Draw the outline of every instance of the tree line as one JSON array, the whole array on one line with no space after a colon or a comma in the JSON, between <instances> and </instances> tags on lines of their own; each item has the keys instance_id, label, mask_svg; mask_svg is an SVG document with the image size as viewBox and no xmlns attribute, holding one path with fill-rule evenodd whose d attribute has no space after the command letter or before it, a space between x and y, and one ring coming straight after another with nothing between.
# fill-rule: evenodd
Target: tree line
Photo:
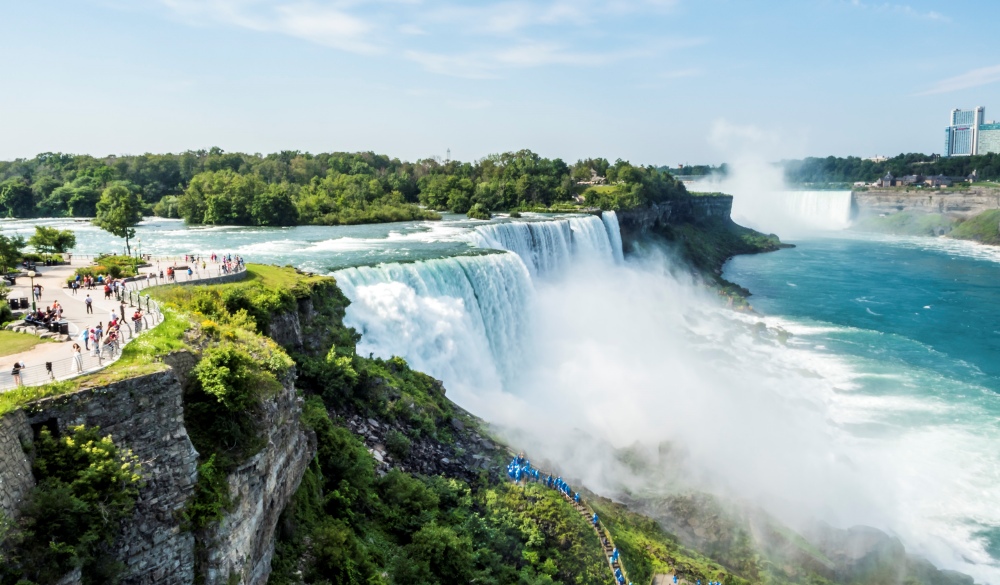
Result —
<instances>
[{"instance_id":1,"label":"tree line","mask_svg":"<svg viewBox=\"0 0 1000 585\"><path fill-rule=\"evenodd\" d=\"M571 165L560 159L548 159L528 150L491 155L475 162L423 159L413 163L370 152L313 154L290 150L266 155L227 152L216 148L175 154L97 157L48 152L29 159L0 162L0 216L21 218L42 217L92 217L98 214L98 203L109 188L120 199L125 191L137 199L144 214L184 219L192 223L268 226L307 224L330 225L368 223L439 218L438 210L488 217L491 212L545 208L579 202L608 209L629 208L685 195L685 189L667 170L598 158L581 160ZM584 184L595 173L608 181L599 188Z\"/></svg>"},{"instance_id":2,"label":"tree line","mask_svg":"<svg viewBox=\"0 0 1000 585\"><path fill-rule=\"evenodd\" d=\"M901 154L884 161L877 162L856 157L839 157L811 158L782 161L786 178L790 183L835 183L872 182L890 172L897 177L917 174L925 176L942 175L953 177L967 177L975 170L979 180L992 181L1000 180L1000 154L954 157L910 153Z\"/></svg>"}]
</instances>

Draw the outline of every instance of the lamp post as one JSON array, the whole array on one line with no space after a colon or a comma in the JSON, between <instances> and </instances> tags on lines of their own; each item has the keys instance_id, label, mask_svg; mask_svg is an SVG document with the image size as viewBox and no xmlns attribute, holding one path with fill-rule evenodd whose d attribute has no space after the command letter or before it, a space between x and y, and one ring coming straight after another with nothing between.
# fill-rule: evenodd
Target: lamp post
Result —
<instances>
[{"instance_id":1,"label":"lamp post","mask_svg":"<svg viewBox=\"0 0 1000 585\"><path fill-rule=\"evenodd\" d=\"M31 282L31 288L30 293L32 301L32 312L36 312L36 307L34 287L33 280L37 273L33 270L29 270L27 274Z\"/></svg>"}]
</instances>

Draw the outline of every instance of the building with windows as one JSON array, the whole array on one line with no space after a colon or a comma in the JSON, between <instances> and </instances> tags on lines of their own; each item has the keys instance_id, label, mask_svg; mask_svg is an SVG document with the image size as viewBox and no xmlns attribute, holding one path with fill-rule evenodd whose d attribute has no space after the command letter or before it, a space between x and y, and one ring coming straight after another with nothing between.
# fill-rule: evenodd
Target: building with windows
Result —
<instances>
[{"instance_id":1,"label":"building with windows","mask_svg":"<svg viewBox=\"0 0 1000 585\"><path fill-rule=\"evenodd\" d=\"M978 154L979 130L980 126L984 124L985 107L979 107L969 110L956 109L951 111L950 124L946 129L944 156L968 156Z\"/></svg>"},{"instance_id":2,"label":"building with windows","mask_svg":"<svg viewBox=\"0 0 1000 585\"><path fill-rule=\"evenodd\" d=\"M1000 123L991 122L979 126L978 133L977 154L1000 153Z\"/></svg>"}]
</instances>

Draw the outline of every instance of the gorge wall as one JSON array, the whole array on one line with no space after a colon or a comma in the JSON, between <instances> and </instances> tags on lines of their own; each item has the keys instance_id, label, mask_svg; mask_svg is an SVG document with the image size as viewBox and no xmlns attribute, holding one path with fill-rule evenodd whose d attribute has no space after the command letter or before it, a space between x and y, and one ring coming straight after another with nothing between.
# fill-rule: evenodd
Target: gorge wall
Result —
<instances>
[{"instance_id":1,"label":"gorge wall","mask_svg":"<svg viewBox=\"0 0 1000 585\"><path fill-rule=\"evenodd\" d=\"M618 212L618 220L623 242L633 242L643 235L668 225L699 223L718 220L729 220L732 208L733 197L729 195L700 195L687 197L657 204L644 208Z\"/></svg>"},{"instance_id":2,"label":"gorge wall","mask_svg":"<svg viewBox=\"0 0 1000 585\"><path fill-rule=\"evenodd\" d=\"M983 187L970 187L969 189L954 191L938 191L931 189L872 189L865 191L854 191L852 195L854 212L857 217L876 215L890 215L901 211L949 215L958 219L967 219L984 211L1000 208L1000 190Z\"/></svg>"},{"instance_id":3,"label":"gorge wall","mask_svg":"<svg viewBox=\"0 0 1000 585\"><path fill-rule=\"evenodd\" d=\"M160 372L34 402L0 419L0 513L15 520L35 482L31 465L30 444L38 429L43 425L63 433L75 425L97 426L121 448L130 449L140 460L143 481L131 519L125 522L112 548L113 556L125 566L121 583L140 585L152 584L185 585L193 583L262 585L268 581L274 548L274 535L280 515L291 499L316 451L315 436L301 425L302 401L293 383L294 371L284 380L278 395L265 401L259 428L265 429L264 447L226 476L232 503L220 521L197 533L185 526L184 511L190 505L198 478L198 453L189 437L184 418L184 387L199 357L186 351L164 357L169 367ZM276 337L290 344L301 343L298 313L276 315L271 328ZM67 585L80 582L79 571L62 580Z\"/></svg>"}]
</instances>

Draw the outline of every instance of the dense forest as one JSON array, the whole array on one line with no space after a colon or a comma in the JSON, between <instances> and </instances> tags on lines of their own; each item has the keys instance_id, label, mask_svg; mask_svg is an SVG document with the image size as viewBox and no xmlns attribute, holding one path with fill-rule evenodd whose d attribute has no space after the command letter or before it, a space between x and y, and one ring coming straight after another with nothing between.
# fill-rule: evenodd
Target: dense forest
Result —
<instances>
[{"instance_id":1,"label":"dense forest","mask_svg":"<svg viewBox=\"0 0 1000 585\"><path fill-rule=\"evenodd\" d=\"M918 174L923 176L944 175L951 177L966 177L976 170L979 180L992 181L1000 180L1000 154L991 154L966 157L943 157L939 155L911 154L901 154L882 162L876 162L855 157L829 157L782 161L785 171L786 179L792 184L811 183L835 183L872 182L890 172L895 176Z\"/></svg>"},{"instance_id":2,"label":"dense forest","mask_svg":"<svg viewBox=\"0 0 1000 585\"><path fill-rule=\"evenodd\" d=\"M21 218L70 216L93 217L102 192L112 186L123 186L140 196L148 214L184 219L193 224L274 225L318 224L323 225L368 223L438 218L437 210L483 216L497 210L543 209L584 199L587 204L608 209L628 208L683 195L684 187L662 168L635 166L623 160L589 159L570 165L559 159L546 159L528 150L492 155L473 163L427 159L412 163L368 152L313 154L289 151L266 155L225 152L216 148L175 154L97 157L46 152L30 159L0 162L0 216ZM592 171L607 179L607 185L597 188L580 183L591 180Z\"/></svg>"}]
</instances>

